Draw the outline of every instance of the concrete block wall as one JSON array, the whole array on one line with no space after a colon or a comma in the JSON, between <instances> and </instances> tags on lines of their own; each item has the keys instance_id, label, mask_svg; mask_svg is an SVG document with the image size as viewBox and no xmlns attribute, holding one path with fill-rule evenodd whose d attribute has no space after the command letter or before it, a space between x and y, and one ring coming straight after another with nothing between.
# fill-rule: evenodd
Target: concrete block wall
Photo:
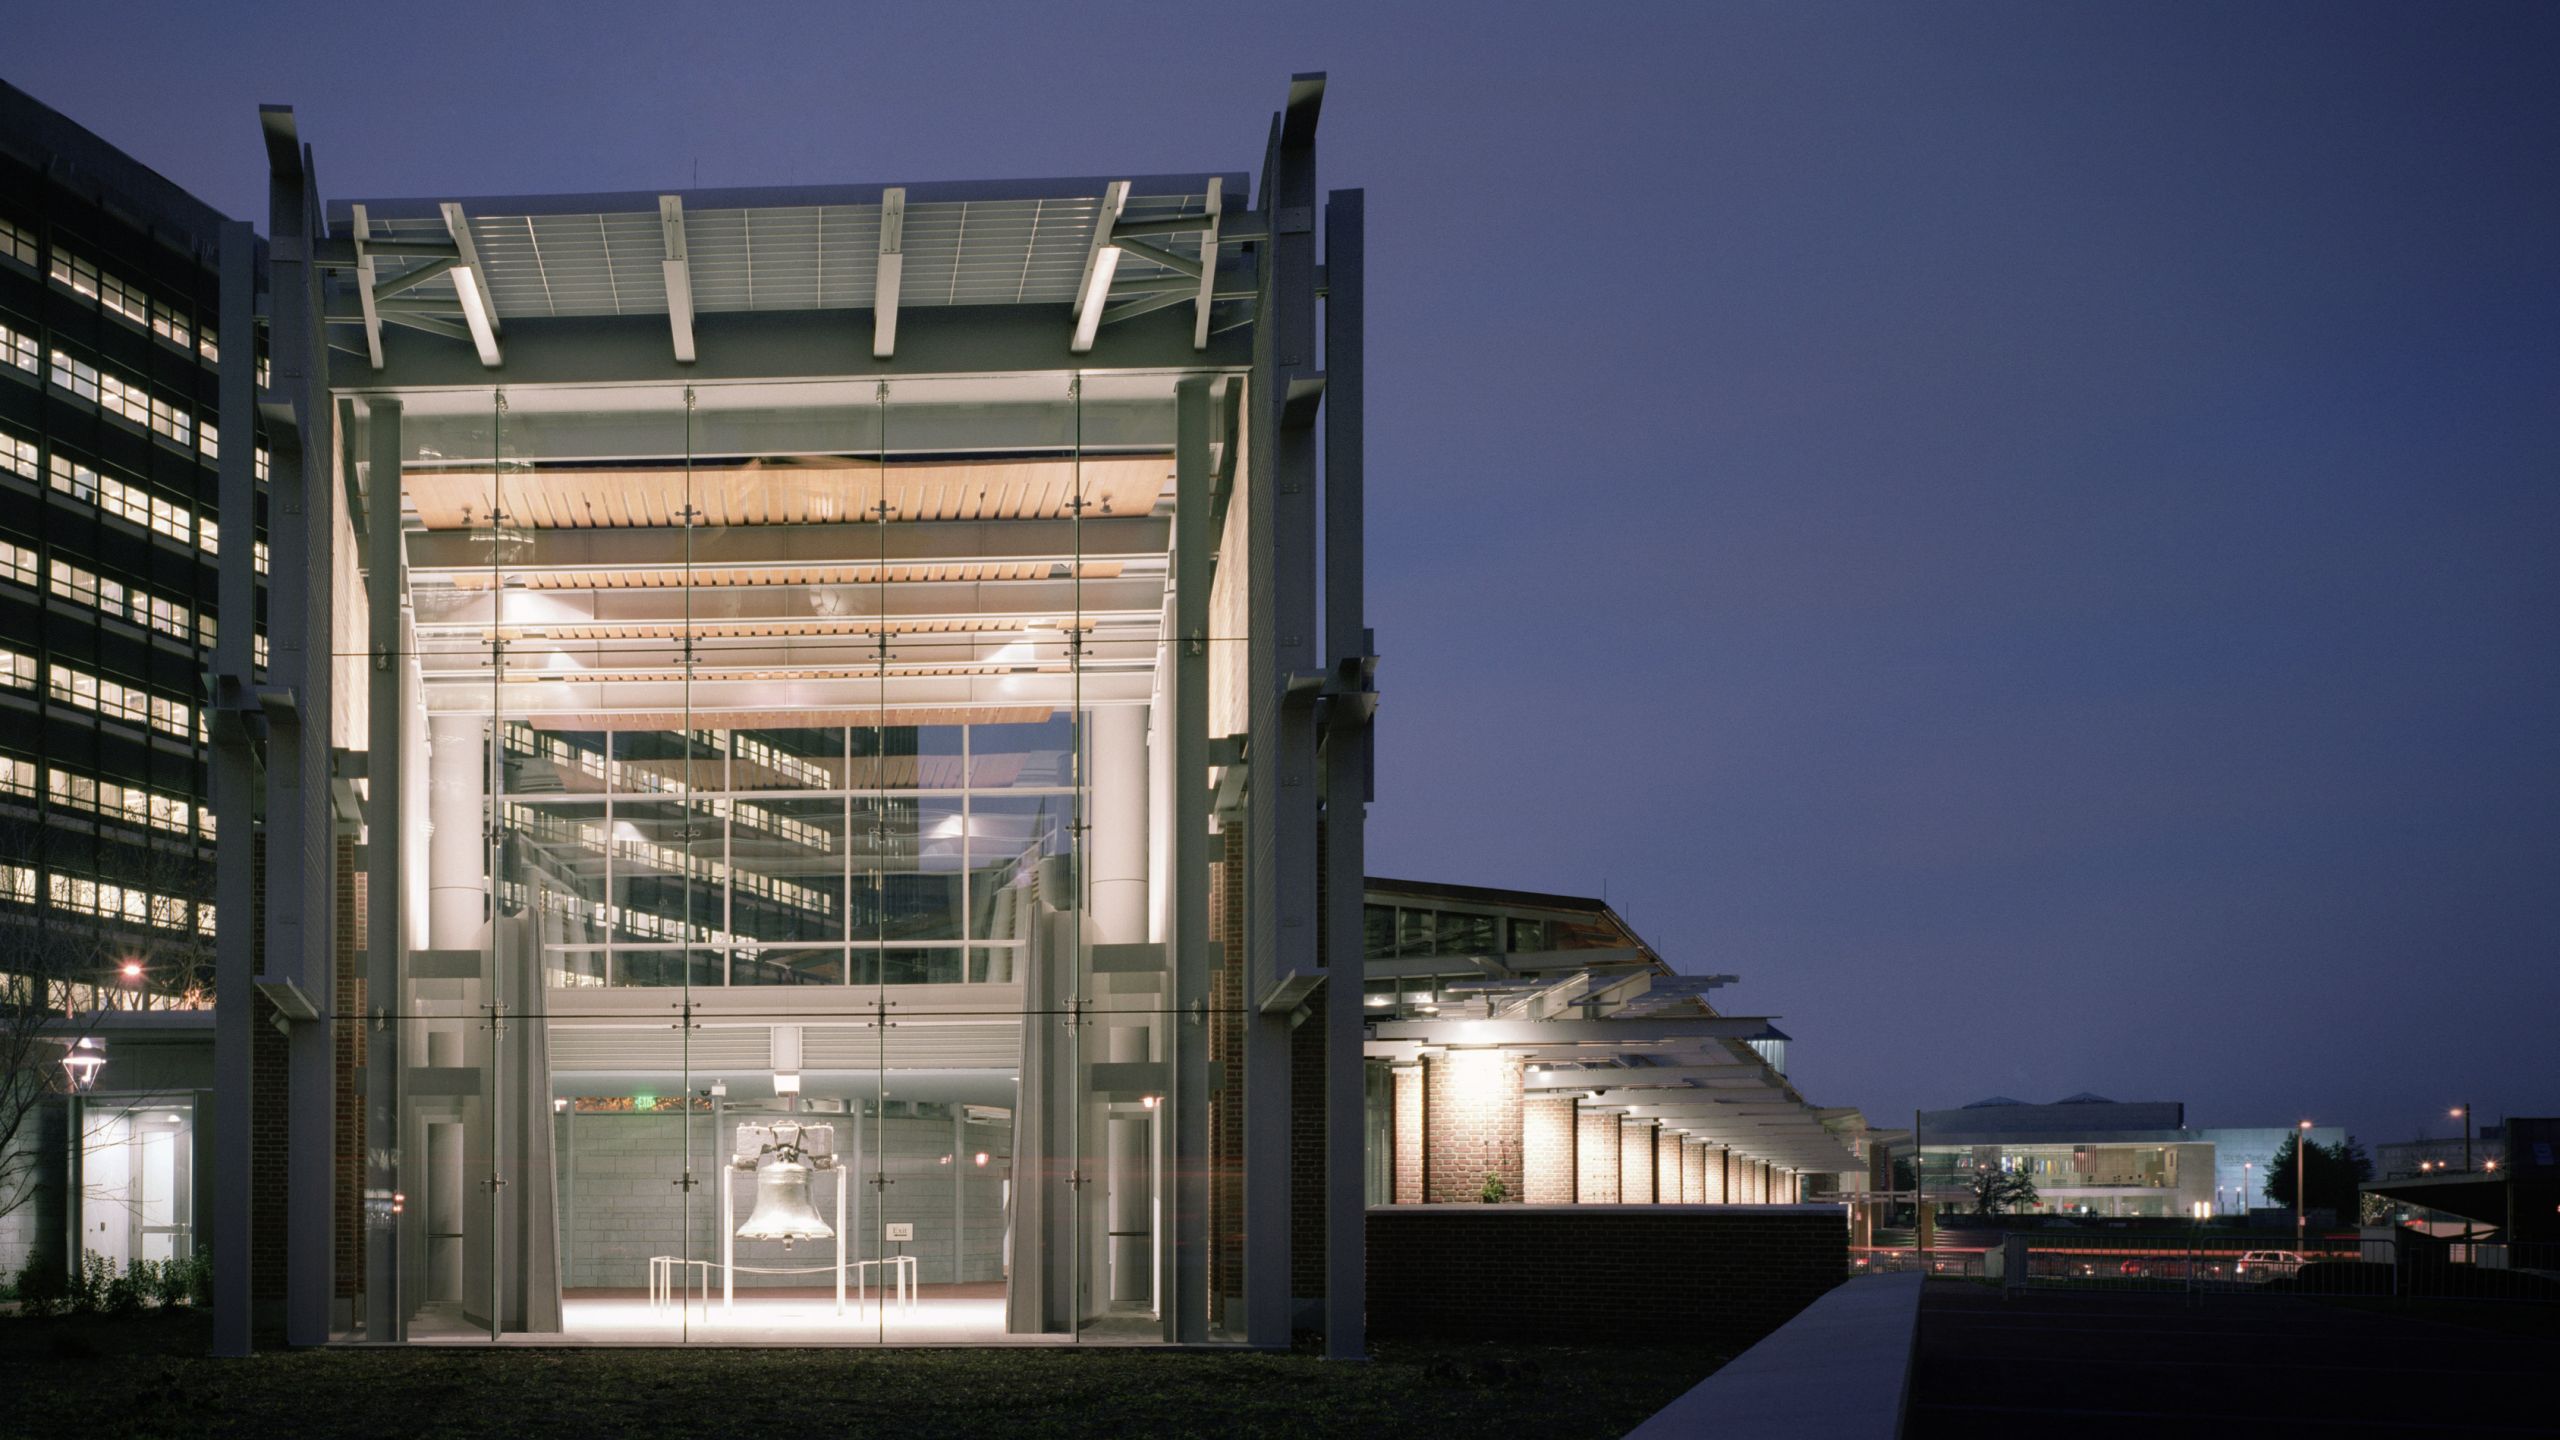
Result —
<instances>
[{"instance_id":1,"label":"concrete block wall","mask_svg":"<svg viewBox=\"0 0 2560 1440\"><path fill-rule=\"evenodd\" d=\"M1523 1106L1523 1186L1519 1198L1528 1204L1569 1204L1575 1201L1577 1180L1576 1105L1573 1098L1527 1099Z\"/></svg>"},{"instance_id":2,"label":"concrete block wall","mask_svg":"<svg viewBox=\"0 0 2560 1440\"><path fill-rule=\"evenodd\" d=\"M1583 1204L1570 1206L1484 1205L1373 1208L1368 1223L1369 1327L1375 1337L1503 1337L1538 1331L1592 1339L1693 1341L1737 1349L1759 1339L1841 1281L1846 1266L1846 1221L1837 1205L1753 1207Z\"/></svg>"},{"instance_id":3,"label":"concrete block wall","mask_svg":"<svg viewBox=\"0 0 2560 1440\"><path fill-rule=\"evenodd\" d=\"M671 1113L591 1113L556 1117L555 1151L561 1171L563 1284L571 1289L644 1287L650 1257L669 1254L716 1259L720 1249L718 1185L725 1173L734 1189L737 1221L744 1223L754 1209L754 1178L745 1172L722 1172L709 1115L693 1117L695 1186L689 1208L679 1181L684 1174L685 1116ZM1004 1182L1010 1167L1010 1125L974 1121L964 1127L962 1148L955 1154L950 1118L931 1115L863 1121L864 1160L848 1177L849 1257L866 1258L901 1251L918 1256L922 1283L948 1283L954 1279L954 1186L958 1187L959 1280L980 1281L1003 1278ZM740 1266L826 1265L833 1260L834 1240L797 1243L787 1254L778 1241L738 1241L735 1255ZM832 1285L824 1271L804 1275L737 1275L738 1287ZM812 1177L811 1200L823 1218L834 1224L834 1179L822 1172ZM913 1242L884 1245L876 1238L883 1223L913 1223ZM837 1125L839 1152L850 1154L847 1116L810 1116ZM891 1182L884 1190L866 1183L883 1169ZM870 1153L876 1139L886 1151L885 1167ZM973 1164L979 1150L991 1157L985 1168Z\"/></svg>"}]
</instances>

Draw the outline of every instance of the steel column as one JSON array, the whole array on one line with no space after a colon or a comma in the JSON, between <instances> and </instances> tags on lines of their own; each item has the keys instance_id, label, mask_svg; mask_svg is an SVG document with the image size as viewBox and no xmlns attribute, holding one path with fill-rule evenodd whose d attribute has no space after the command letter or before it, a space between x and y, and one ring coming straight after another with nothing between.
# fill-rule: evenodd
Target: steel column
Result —
<instances>
[{"instance_id":1,"label":"steel column","mask_svg":"<svg viewBox=\"0 0 2560 1440\"><path fill-rule=\"evenodd\" d=\"M218 556L218 615L230 620L218 628L215 653L209 790L222 842L216 849L216 1092L224 1111L216 1118L214 1204L209 1238L213 1268L213 1355L237 1357L251 1353L255 1071L253 1063L257 935L252 926L255 897L256 772L252 648L255 583L252 548L243 538ZM219 456L217 518L223 534L254 536L254 359L218 368L220 430L239 439ZM255 329L256 238L247 222L231 222L221 232L221 334L250 337Z\"/></svg>"},{"instance_id":2,"label":"steel column","mask_svg":"<svg viewBox=\"0 0 2560 1440\"><path fill-rule=\"evenodd\" d=\"M1206 1008L1210 989L1208 888L1210 872L1208 758L1209 599L1213 551L1210 379L1193 376L1176 385L1176 504L1173 553L1174 623L1170 637L1171 834L1171 1010L1166 1059L1171 1069L1172 1221L1160 1236L1169 1301L1163 1308L1165 1339L1198 1344L1208 1340L1208 1112Z\"/></svg>"},{"instance_id":3,"label":"steel column","mask_svg":"<svg viewBox=\"0 0 2560 1440\"><path fill-rule=\"evenodd\" d=\"M1324 313L1325 417L1324 481L1326 698L1324 748L1326 999L1326 1355L1336 1360L1365 1357L1365 1148L1364 967L1365 813L1371 790L1368 674L1371 645L1365 623L1362 370L1363 346L1362 191L1334 191L1326 209L1327 300Z\"/></svg>"},{"instance_id":4,"label":"steel column","mask_svg":"<svg viewBox=\"0 0 2560 1440\"><path fill-rule=\"evenodd\" d=\"M401 1302L398 1225L391 1203L401 1184L402 964L405 948L406 728L410 720L403 702L407 669L401 648L404 581L400 508L403 408L398 400L377 398L368 406L365 505L370 666L368 679L366 1003L359 1020L365 1039L365 1158L363 1203L365 1335L374 1342L405 1339L405 1309Z\"/></svg>"}]
</instances>

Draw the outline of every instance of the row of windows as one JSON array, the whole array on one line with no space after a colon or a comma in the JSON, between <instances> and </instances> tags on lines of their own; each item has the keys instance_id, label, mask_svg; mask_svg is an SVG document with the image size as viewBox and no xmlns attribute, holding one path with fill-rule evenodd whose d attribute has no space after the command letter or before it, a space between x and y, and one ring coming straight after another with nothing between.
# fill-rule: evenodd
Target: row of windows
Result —
<instances>
[{"instance_id":1,"label":"row of windows","mask_svg":"<svg viewBox=\"0 0 2560 1440\"><path fill-rule=\"evenodd\" d=\"M190 506L156 495L146 488L71 460L57 451L47 466L51 488L149 530L212 555L219 554L219 525L211 517L199 517ZM36 479L33 445L0 431L0 466ZM253 567L260 576L268 573L270 552L266 541L254 542ZM265 450L259 450L258 479L265 479Z\"/></svg>"},{"instance_id":2,"label":"row of windows","mask_svg":"<svg viewBox=\"0 0 2560 1440\"><path fill-rule=\"evenodd\" d=\"M208 842L216 839L215 815L209 806L198 806L188 797L89 776L55 765L40 767L34 760L0 755L0 793L32 799L36 796L38 770L45 770L45 789L53 804L183 836L196 835Z\"/></svg>"},{"instance_id":3,"label":"row of windows","mask_svg":"<svg viewBox=\"0 0 2560 1440\"><path fill-rule=\"evenodd\" d=\"M40 873L35 866L0 863L0 900L33 905L40 891L55 909L172 931L190 931L207 937L215 934L215 907L211 902L88 877L57 872Z\"/></svg>"},{"instance_id":4,"label":"row of windows","mask_svg":"<svg viewBox=\"0 0 2560 1440\"><path fill-rule=\"evenodd\" d=\"M662 872L687 876L709 887L730 881L736 890L821 915L833 914L835 897L829 893L750 870L736 869L721 861L690 855L684 848L662 845L643 839L623 839L612 844L612 855ZM575 820L535 807L508 806L509 825L555 843L573 844L600 852L605 848L606 832L604 826Z\"/></svg>"},{"instance_id":5,"label":"row of windows","mask_svg":"<svg viewBox=\"0 0 2560 1440\"><path fill-rule=\"evenodd\" d=\"M1372 904L1364 907L1364 957L1374 959L1438 955L1486 955L1543 951L1556 939L1545 920L1511 918L1506 928L1503 917L1468 912L1406 908Z\"/></svg>"},{"instance_id":6,"label":"row of windows","mask_svg":"<svg viewBox=\"0 0 2560 1440\"><path fill-rule=\"evenodd\" d=\"M0 257L11 259L34 269L38 262L38 244L32 232L5 219L0 219Z\"/></svg>"},{"instance_id":7,"label":"row of windows","mask_svg":"<svg viewBox=\"0 0 2560 1440\"><path fill-rule=\"evenodd\" d=\"M193 349L207 364L219 362L219 349L215 334L209 330L199 332L189 325L186 311L147 296L141 290L57 245L53 250L48 272L55 284L96 303L102 309L183 349Z\"/></svg>"},{"instance_id":8,"label":"row of windows","mask_svg":"<svg viewBox=\"0 0 2560 1440\"><path fill-rule=\"evenodd\" d=\"M180 739L205 740L204 726L187 703L150 694L146 689L103 678L57 662L52 665L47 688L52 698L101 715L145 725ZM0 649L0 687L33 690L39 665L35 657L10 649Z\"/></svg>"},{"instance_id":9,"label":"row of windows","mask_svg":"<svg viewBox=\"0 0 2560 1440\"><path fill-rule=\"evenodd\" d=\"M153 431L183 448L196 448L206 459L218 459L218 436L214 425L199 424L189 411L151 394L144 385L91 365L55 347L50 353L51 377L53 384L107 412Z\"/></svg>"},{"instance_id":10,"label":"row of windows","mask_svg":"<svg viewBox=\"0 0 2560 1440\"><path fill-rule=\"evenodd\" d=\"M50 563L49 589L52 594L90 606L104 613L210 649L216 644L216 618L210 614L198 616L187 602L166 598L100 575L56 557ZM0 559L10 562L9 573L15 578L17 558L26 554L24 548L0 542Z\"/></svg>"}]
</instances>

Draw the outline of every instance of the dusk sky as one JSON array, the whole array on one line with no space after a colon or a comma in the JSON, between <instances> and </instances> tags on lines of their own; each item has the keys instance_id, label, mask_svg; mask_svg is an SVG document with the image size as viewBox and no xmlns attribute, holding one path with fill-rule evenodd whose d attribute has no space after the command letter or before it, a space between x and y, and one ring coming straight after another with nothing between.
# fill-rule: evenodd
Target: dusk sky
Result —
<instances>
[{"instance_id":1,"label":"dusk sky","mask_svg":"<svg viewBox=\"0 0 2560 1440\"><path fill-rule=\"evenodd\" d=\"M1682 970L1740 974L1723 1008L1783 1016L1801 1089L1887 1124L1992 1094L2186 1100L2194 1124L2344 1123L2369 1142L2459 1130L2445 1112L2560 1114L2560 8L2542 4L941 6L6 4L1 74L231 214L265 217L257 104L292 103L333 198L1252 170L1291 71L1326 70L1322 180L1369 191L1371 612L1384 658L1373 873L1606 895Z\"/></svg>"}]
</instances>

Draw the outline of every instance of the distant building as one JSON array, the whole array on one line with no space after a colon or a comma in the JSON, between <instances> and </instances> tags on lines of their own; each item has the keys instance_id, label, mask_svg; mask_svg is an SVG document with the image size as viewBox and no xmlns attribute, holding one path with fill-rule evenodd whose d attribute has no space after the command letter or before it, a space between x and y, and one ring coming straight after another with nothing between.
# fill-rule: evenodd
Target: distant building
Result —
<instances>
[{"instance_id":1,"label":"distant building","mask_svg":"<svg viewBox=\"0 0 2560 1440\"><path fill-rule=\"evenodd\" d=\"M2491 1160L2504 1164L2508 1133L2503 1123L2480 1126L2468 1145L2460 1134L2444 1138L2421 1138L2377 1145L2373 1151L2375 1181L2385 1182L2422 1177L2442 1172L2458 1173L2466 1169L2483 1169Z\"/></svg>"},{"instance_id":2,"label":"distant building","mask_svg":"<svg viewBox=\"0 0 2560 1440\"><path fill-rule=\"evenodd\" d=\"M1923 1112L1918 1117L1923 1186L1942 1214L1969 1211L1974 1180L1986 1170L2020 1171L2034 1181L2039 1197L2025 1212L2125 1218L2211 1218L2274 1205L2263 1193L2266 1173L2294 1126L2190 1129L2181 1102L2121 1102L2085 1092L2040 1105L1998 1095L1957 1109ZM2347 1139L2341 1127L2315 1127L2310 1133L2315 1144L2337 1146Z\"/></svg>"}]
</instances>

